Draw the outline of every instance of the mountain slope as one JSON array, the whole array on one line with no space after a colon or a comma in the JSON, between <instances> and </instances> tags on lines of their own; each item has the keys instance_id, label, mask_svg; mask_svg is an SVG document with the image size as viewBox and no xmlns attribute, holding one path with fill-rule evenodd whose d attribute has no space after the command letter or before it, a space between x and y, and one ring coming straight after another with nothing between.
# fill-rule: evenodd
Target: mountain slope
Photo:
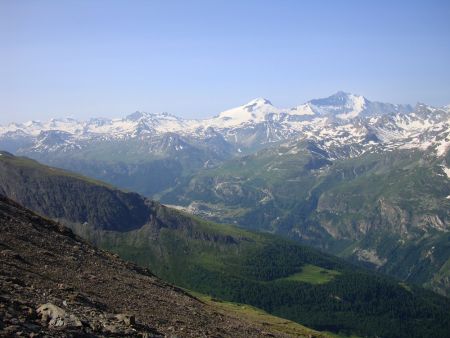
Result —
<instances>
[{"instance_id":1,"label":"mountain slope","mask_svg":"<svg viewBox=\"0 0 450 338\"><path fill-rule=\"evenodd\" d=\"M117 189L113 189L102 183L85 179L75 174L42 166L37 162L26 159L15 157L8 153L2 152L0 164L0 177L1 183L0 194L13 197L18 196L25 196L19 201L23 204L28 206L42 214L55 219L64 218L69 221L91 224L106 230L128 230L140 228L150 217L149 205L138 194L125 193ZM66 199L67 191L71 191L72 197L71 202L63 205L58 204ZM28 193L36 189L40 191L39 195ZM26 184L22 184L23 177L28 177ZM17 167L21 170L16 171Z\"/></svg>"},{"instance_id":2,"label":"mountain slope","mask_svg":"<svg viewBox=\"0 0 450 338\"><path fill-rule=\"evenodd\" d=\"M351 158L332 160L326 150L310 142L295 142L227 162L217 168L199 172L162 197L163 202L184 206L184 210L218 221L235 222L245 227L278 233L336 254L340 254L351 260L393 275L407 281L425 285L447 295L450 289L448 270L444 269L450 256L447 239L450 228L450 181L446 171L449 166L447 157L415 149L401 149L377 153L367 153Z\"/></svg>"},{"instance_id":3,"label":"mountain slope","mask_svg":"<svg viewBox=\"0 0 450 338\"><path fill-rule=\"evenodd\" d=\"M140 228L127 231L116 231L106 230L99 224L89 224L73 221L72 209L63 206L72 203L74 196L83 196L95 183L82 179L75 185L55 180L55 176L66 177L68 173L53 169L53 176L48 174L50 168L41 166L37 175L29 175L23 166L37 167L35 162L24 159L18 161L4 153L0 158L7 170L1 170L1 182L10 182L9 177L15 177L15 184L29 187L28 191L16 189L11 184L7 193L23 203L30 201L27 196L31 194L39 196L53 185L43 186L42 181L50 180L56 185L64 184L66 197L56 200L40 200L50 209L62 209L68 213L59 219L97 245L117 252L122 256L149 268L158 275L181 286L225 300L250 304L273 314L299 322L316 329L343 333L386 337L445 336L450 330L445 319L450 308L450 301L415 286L403 284L391 279L359 269L340 260L271 235L255 233L228 226L205 222L156 203L143 202L148 206L150 215L148 221ZM96 210L107 213L114 208L110 207ZM33 200L31 207L44 207ZM102 206L103 195L99 195L98 204Z\"/></svg>"},{"instance_id":4,"label":"mountain slope","mask_svg":"<svg viewBox=\"0 0 450 338\"><path fill-rule=\"evenodd\" d=\"M168 335L187 337L210 336L256 337L267 336L287 337L288 336L268 326L253 323L244 315L237 315L218 307L207 305L183 291L160 280L146 270L121 260L115 255L93 248L61 225L40 217L4 197L0 197L0 260L1 264L0 277L1 292L0 297L0 336L12 336L16 333L29 334L41 334L48 337L103 336L138 336L147 334L151 337L162 337ZM300 336L319 337L324 335L295 325L291 328Z\"/></svg>"}]
</instances>

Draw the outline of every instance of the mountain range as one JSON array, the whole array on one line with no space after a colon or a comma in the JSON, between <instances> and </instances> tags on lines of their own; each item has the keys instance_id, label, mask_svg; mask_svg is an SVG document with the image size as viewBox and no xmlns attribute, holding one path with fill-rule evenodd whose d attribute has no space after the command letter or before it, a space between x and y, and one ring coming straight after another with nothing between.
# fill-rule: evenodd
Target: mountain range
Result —
<instances>
[{"instance_id":1,"label":"mountain range","mask_svg":"<svg viewBox=\"0 0 450 338\"><path fill-rule=\"evenodd\" d=\"M223 112L212 118L201 120L184 119L165 113L158 114L137 112L120 119L93 118L87 121L79 121L72 119L53 119L47 122L32 121L22 124L13 123L0 128L0 148L14 153L28 155L53 164L67 167L114 183L120 186L132 188L147 195L152 195L172 186L180 176L199 169L213 167L227 159L292 140L307 140L315 144L331 158L353 157L365 152L384 151L394 149L434 149L439 156L448 146L449 106L437 108L418 103L415 108L408 105L397 105L370 101L362 96L339 92L327 98L312 100L304 104L288 109L276 108L268 100L259 98L241 106ZM133 172L143 172L163 167L161 183L133 184Z\"/></svg>"},{"instance_id":2,"label":"mountain range","mask_svg":"<svg viewBox=\"0 0 450 338\"><path fill-rule=\"evenodd\" d=\"M47 122L32 121L22 124L13 123L0 128L3 148L8 151L39 152L66 152L94 147L103 141L129 141L135 139L146 140L151 146L144 150L149 154L163 154L169 151L182 152L191 146L199 146L195 141L209 141L222 149L217 153L233 154L252 151L268 144L288 140L294 137L303 139L331 137L340 139L342 143L350 141L342 137L344 132L372 137L374 142L377 135L382 142L392 142L401 140L410 141L419 132L423 132L432 125L436 128L436 122L448 122L449 107L435 108L420 104L414 108L408 105L397 105L370 101L362 96L342 92L338 92L328 98L311 100L304 104L288 109L277 108L267 99L257 98L241 106L223 112L212 118L201 120L183 119L167 113L149 113L137 112L120 119L93 118L87 121L79 121L70 118L62 119L53 119ZM388 121L379 118L388 115ZM389 126L383 126L384 122L389 122Z\"/></svg>"}]
</instances>

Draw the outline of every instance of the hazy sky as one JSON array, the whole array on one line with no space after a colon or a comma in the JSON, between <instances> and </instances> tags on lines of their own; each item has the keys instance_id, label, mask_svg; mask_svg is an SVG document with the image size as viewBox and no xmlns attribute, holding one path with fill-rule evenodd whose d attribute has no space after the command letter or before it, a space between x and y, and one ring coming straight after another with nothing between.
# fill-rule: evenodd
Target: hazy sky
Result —
<instances>
[{"instance_id":1,"label":"hazy sky","mask_svg":"<svg viewBox=\"0 0 450 338\"><path fill-rule=\"evenodd\" d=\"M244 103L255 97L267 97L275 105L285 107L294 106L312 98L325 97L340 89L364 95L370 99L398 103L414 103L418 101L438 105L450 104L450 1L322 1L248 1L217 0L201 1L94 1L52 1L0 0L0 123L69 116L84 118L95 116L122 116L138 110L153 112L166 111L185 117L205 117Z\"/></svg>"}]
</instances>

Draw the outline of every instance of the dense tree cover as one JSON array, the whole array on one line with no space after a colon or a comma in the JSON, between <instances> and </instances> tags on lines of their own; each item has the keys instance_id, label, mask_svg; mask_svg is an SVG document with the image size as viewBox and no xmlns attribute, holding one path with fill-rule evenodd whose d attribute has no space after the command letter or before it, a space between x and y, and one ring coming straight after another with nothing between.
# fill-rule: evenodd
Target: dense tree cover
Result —
<instances>
[{"instance_id":1,"label":"dense tree cover","mask_svg":"<svg viewBox=\"0 0 450 338\"><path fill-rule=\"evenodd\" d=\"M242 257L235 269L242 275L248 278L256 279L262 281L268 281L285 277L296 273L300 271L302 265L309 264L317 265L326 269L343 269L344 265L337 259L331 256L325 255L318 255L317 252L308 248L286 240L280 240L275 237L271 237L271 241L264 247L264 250L256 249L253 254L250 253Z\"/></svg>"},{"instance_id":2,"label":"dense tree cover","mask_svg":"<svg viewBox=\"0 0 450 338\"><path fill-rule=\"evenodd\" d=\"M318 285L284 280L276 280L272 282L242 278L219 272L214 272L197 266L192 268L185 283L187 287L209 294L215 297L236 302L250 304L273 314L293 320L316 329L364 336L393 337L447 337L450 331L450 301L436 296L430 292L409 286L405 287L394 281L388 281L383 277L363 272L342 274L336 277L330 282Z\"/></svg>"},{"instance_id":3,"label":"dense tree cover","mask_svg":"<svg viewBox=\"0 0 450 338\"><path fill-rule=\"evenodd\" d=\"M320 254L313 250L272 236L262 235L255 237L243 238L243 243L233 242L225 243L219 235L216 243L202 239L192 240L172 231L166 230L160 234L159 243L152 247L144 246L140 248L126 244L131 240L114 237L114 246L106 246L119 251L122 256L148 266L158 275L183 287L210 295L216 298L256 306L268 312L300 323L315 329L371 337L447 337L450 330L450 300L416 286L404 284L397 280L350 265L335 257ZM338 272L326 283L308 283L285 278L302 271L304 265L312 265ZM104 239L103 244L112 241Z\"/></svg>"}]
</instances>

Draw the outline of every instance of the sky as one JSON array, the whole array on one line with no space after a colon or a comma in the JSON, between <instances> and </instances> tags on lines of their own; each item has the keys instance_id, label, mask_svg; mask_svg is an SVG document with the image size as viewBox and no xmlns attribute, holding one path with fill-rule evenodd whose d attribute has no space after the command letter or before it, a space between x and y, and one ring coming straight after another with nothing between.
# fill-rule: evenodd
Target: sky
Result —
<instances>
[{"instance_id":1,"label":"sky","mask_svg":"<svg viewBox=\"0 0 450 338\"><path fill-rule=\"evenodd\" d=\"M232 0L188 1L86 0L62 1L0 0L0 124L71 116L82 120L91 117L122 117L135 111L168 112L187 118L204 118L245 103L256 97L265 97L278 107L292 107L314 98L325 97L341 90L363 95L372 100L395 103L411 103L422 102L437 106L450 104L450 1L344 1Z\"/></svg>"}]
</instances>

